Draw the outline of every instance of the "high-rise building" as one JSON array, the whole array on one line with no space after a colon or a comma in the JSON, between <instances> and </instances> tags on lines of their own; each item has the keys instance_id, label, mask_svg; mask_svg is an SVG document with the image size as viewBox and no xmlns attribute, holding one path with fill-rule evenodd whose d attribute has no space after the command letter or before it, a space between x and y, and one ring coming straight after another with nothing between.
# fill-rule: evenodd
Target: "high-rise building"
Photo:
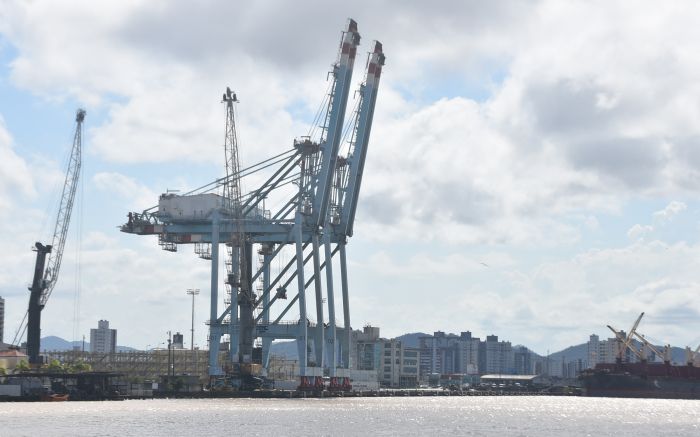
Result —
<instances>
[{"instance_id":1,"label":"high-rise building","mask_svg":"<svg viewBox=\"0 0 700 437\"><path fill-rule=\"evenodd\" d=\"M1 296L0 298L0 343L4 343L4 313L5 301Z\"/></svg>"},{"instance_id":2,"label":"high-rise building","mask_svg":"<svg viewBox=\"0 0 700 437\"><path fill-rule=\"evenodd\" d=\"M90 351L100 353L116 353L117 333L117 329L109 329L109 322L105 320L99 320L97 329L91 329L90 334Z\"/></svg>"},{"instance_id":3,"label":"high-rise building","mask_svg":"<svg viewBox=\"0 0 700 437\"><path fill-rule=\"evenodd\" d=\"M173 335L172 346L173 349L183 349L184 345L183 341L184 337L181 333L177 332L177 333Z\"/></svg>"},{"instance_id":4,"label":"high-rise building","mask_svg":"<svg viewBox=\"0 0 700 437\"><path fill-rule=\"evenodd\" d=\"M419 349L407 347L400 341L395 339L385 340L381 342L382 352L382 364L379 373L379 380L382 385L392 387L414 387L418 386L419 378L419 369L420 353Z\"/></svg>"},{"instance_id":5,"label":"high-rise building","mask_svg":"<svg viewBox=\"0 0 700 437\"><path fill-rule=\"evenodd\" d=\"M397 339L387 339L381 338L379 328L371 326L365 326L363 331L353 331L352 340L354 355L351 360L356 370L371 371L376 372L377 378L381 385L388 387L416 387L419 382L419 373L420 353L417 348L408 347Z\"/></svg>"},{"instance_id":6,"label":"high-rise building","mask_svg":"<svg viewBox=\"0 0 700 437\"><path fill-rule=\"evenodd\" d=\"M589 336L589 341L587 344L587 352L588 364L590 368L594 368L597 363L602 362L600 355L600 340L598 335L593 334Z\"/></svg>"},{"instance_id":7,"label":"high-rise building","mask_svg":"<svg viewBox=\"0 0 700 437\"><path fill-rule=\"evenodd\" d=\"M515 372L516 374L527 375L532 374L533 369L532 362L532 355L530 351L524 346L520 346L514 353L514 360Z\"/></svg>"},{"instance_id":8,"label":"high-rise building","mask_svg":"<svg viewBox=\"0 0 700 437\"><path fill-rule=\"evenodd\" d=\"M458 355L458 365L457 367L458 373L467 374L479 374L478 365L478 359L480 339L472 336L470 331L465 332L461 332L457 345Z\"/></svg>"},{"instance_id":9,"label":"high-rise building","mask_svg":"<svg viewBox=\"0 0 700 437\"><path fill-rule=\"evenodd\" d=\"M479 371L483 374L511 374L515 373L515 369L514 356L510 342L502 341L498 342L498 336L494 335L488 335L485 342L480 343L479 358Z\"/></svg>"},{"instance_id":10,"label":"high-rise building","mask_svg":"<svg viewBox=\"0 0 700 437\"><path fill-rule=\"evenodd\" d=\"M421 368L421 376L425 377L429 374L478 374L479 352L480 338L473 337L469 331L461 332L459 337L451 334L447 335L441 331L437 331L431 336L419 337Z\"/></svg>"},{"instance_id":11,"label":"high-rise building","mask_svg":"<svg viewBox=\"0 0 700 437\"><path fill-rule=\"evenodd\" d=\"M381 365L381 346L379 334L379 327L368 326L363 327L363 331L353 331L351 340L355 353L351 355L351 364L355 369L362 370L371 370L378 371Z\"/></svg>"},{"instance_id":12,"label":"high-rise building","mask_svg":"<svg viewBox=\"0 0 700 437\"><path fill-rule=\"evenodd\" d=\"M598 336L594 334L590 336L588 344L588 362L583 364L590 368L594 368L599 363L614 363L620 355L621 342L614 338L609 338L606 340L600 340ZM629 349L625 349L622 353L622 360L628 362L636 362L637 358ZM642 346L636 341L631 341L635 348L639 349ZM621 335L625 337L625 332L621 330ZM654 357L649 358L653 361Z\"/></svg>"}]
</instances>

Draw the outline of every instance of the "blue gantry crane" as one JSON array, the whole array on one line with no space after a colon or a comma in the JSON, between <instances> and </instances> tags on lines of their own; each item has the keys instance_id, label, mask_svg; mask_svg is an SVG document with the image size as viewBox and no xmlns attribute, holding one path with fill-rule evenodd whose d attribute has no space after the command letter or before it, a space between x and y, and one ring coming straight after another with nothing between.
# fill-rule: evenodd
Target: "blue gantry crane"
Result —
<instances>
[{"instance_id":1,"label":"blue gantry crane","mask_svg":"<svg viewBox=\"0 0 700 437\"><path fill-rule=\"evenodd\" d=\"M181 244L192 244L200 257L211 261L211 299L209 327L209 374L214 378L233 369L245 375L256 361L267 368L272 339L291 339L297 341L302 389L322 385L323 368L327 368L333 385L344 378L337 369L350 369L350 339L351 333L346 245L352 234L381 72L385 60L382 44L376 41L366 63L366 75L357 92L357 106L344 129L354 63L360 38L355 20L350 20L342 34L338 57L331 70L329 90L318 117L317 135L294 139L293 148L247 168L240 168L235 127L236 94L227 88L223 100L226 105L226 176L184 195L162 194L158 206L139 213L131 212L121 231L141 235L156 235L163 249L174 252ZM333 259L338 253L344 325L336 323ZM224 310L219 312L219 247L222 243L227 247ZM242 178L265 169L273 169L272 174L259 187L242 194ZM306 290L313 284L316 321L312 321L307 312ZM219 347L223 336L228 336L230 347L227 360L219 362ZM281 206L266 210L266 200L275 196ZM284 317L297 305L299 317L289 321ZM348 154L339 153L343 142L347 141ZM252 257L256 249L259 256L257 264ZM222 195L211 192L221 189Z\"/></svg>"}]
</instances>

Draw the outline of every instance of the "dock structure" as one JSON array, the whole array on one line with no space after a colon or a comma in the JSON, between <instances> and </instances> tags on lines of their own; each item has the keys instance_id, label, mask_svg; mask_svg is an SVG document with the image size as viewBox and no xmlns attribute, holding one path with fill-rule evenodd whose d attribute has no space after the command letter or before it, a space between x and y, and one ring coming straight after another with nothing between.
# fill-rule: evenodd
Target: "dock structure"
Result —
<instances>
[{"instance_id":1,"label":"dock structure","mask_svg":"<svg viewBox=\"0 0 700 437\"><path fill-rule=\"evenodd\" d=\"M223 101L226 106L226 133L225 140L226 176L184 195L169 193L161 195L157 206L141 212L130 212L120 231L140 235L157 235L160 246L167 251L177 251L180 245L191 244L198 256L211 262L208 374L212 377L222 376L231 369L247 369L258 360L264 374L269 364L271 342L275 339L291 339L297 342L301 385L318 383L325 371L332 380L345 378L337 369L350 369L351 329L346 245L352 235L381 73L385 58L382 44L375 41L367 59L365 77L355 95L356 108L346 119L353 69L360 38L355 20L350 20L341 37L338 57L329 74L329 89L309 135L293 140L293 148L244 169L238 161L238 144L234 106L239 102L235 93L227 88ZM241 192L243 178L262 170L272 171L265 182L246 193ZM334 259L340 273L342 325L336 322ZM219 359L220 343L226 338L230 347L225 361ZM219 307L220 275L226 286L223 310ZM307 313L307 290L311 287L314 312ZM222 255L225 261L225 276L218 273ZM281 207L266 209L271 199ZM223 243L225 254L219 251Z\"/></svg>"}]
</instances>

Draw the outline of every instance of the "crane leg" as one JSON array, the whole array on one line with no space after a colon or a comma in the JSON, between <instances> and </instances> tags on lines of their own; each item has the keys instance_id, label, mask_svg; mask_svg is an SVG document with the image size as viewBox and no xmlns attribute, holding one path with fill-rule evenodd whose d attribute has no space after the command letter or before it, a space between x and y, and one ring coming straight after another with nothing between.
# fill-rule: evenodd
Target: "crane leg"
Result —
<instances>
[{"instance_id":1,"label":"crane leg","mask_svg":"<svg viewBox=\"0 0 700 437\"><path fill-rule=\"evenodd\" d=\"M239 363L239 316L238 287L234 283L234 278L228 278L231 292L230 299L231 299L230 324L229 323L230 354L231 362ZM239 271L240 259L240 251L233 247L231 254L231 271L235 273Z\"/></svg>"},{"instance_id":2,"label":"crane leg","mask_svg":"<svg viewBox=\"0 0 700 437\"><path fill-rule=\"evenodd\" d=\"M305 287L304 272L304 257L302 243L301 213L296 213L295 234L296 256L297 266L298 296L300 317L299 324L299 330L297 336L297 343L300 366L300 376L305 376L307 365L308 367L307 326L308 321L306 313Z\"/></svg>"},{"instance_id":3,"label":"crane leg","mask_svg":"<svg viewBox=\"0 0 700 437\"><path fill-rule=\"evenodd\" d=\"M217 321L218 315L218 273L219 251L219 219L218 214L215 211L212 229L211 266L211 283L210 306L209 358L209 377L221 375L222 371L218 363L218 356L221 333L220 325Z\"/></svg>"},{"instance_id":4,"label":"crane leg","mask_svg":"<svg viewBox=\"0 0 700 437\"><path fill-rule=\"evenodd\" d=\"M340 243L340 259L341 281L343 306L344 326L345 330L342 339L343 368L350 369L350 354L351 334L352 330L350 324L350 317L347 270L345 243Z\"/></svg>"},{"instance_id":5,"label":"crane leg","mask_svg":"<svg viewBox=\"0 0 700 437\"><path fill-rule=\"evenodd\" d=\"M271 247L264 247L263 258L263 290L267 290L270 285L270 264L273 256L272 254ZM269 357L272 338L266 338L268 337L262 339L262 367L267 371L269 364ZM270 320L269 304L270 298L269 293L263 296L263 311L262 322L267 325Z\"/></svg>"},{"instance_id":6,"label":"crane leg","mask_svg":"<svg viewBox=\"0 0 700 437\"><path fill-rule=\"evenodd\" d=\"M328 357L329 377L336 377L337 360L336 355L337 350L336 337L335 306L334 301L333 275L332 270L332 255L330 237L330 231L324 235L325 262L326 278L326 285L328 304L328 329L326 335L328 346Z\"/></svg>"},{"instance_id":7,"label":"crane leg","mask_svg":"<svg viewBox=\"0 0 700 437\"><path fill-rule=\"evenodd\" d=\"M316 367L324 367L324 322L321 279L320 270L319 237L317 233L314 233L312 237L313 264L314 274L314 281L316 308L317 324L315 331L314 344Z\"/></svg>"}]
</instances>

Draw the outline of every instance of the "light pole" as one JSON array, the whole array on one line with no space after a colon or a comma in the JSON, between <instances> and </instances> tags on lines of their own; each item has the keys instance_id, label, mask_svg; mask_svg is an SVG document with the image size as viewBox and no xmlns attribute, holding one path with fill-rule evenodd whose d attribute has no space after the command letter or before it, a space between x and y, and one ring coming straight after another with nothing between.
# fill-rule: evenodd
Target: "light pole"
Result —
<instances>
[{"instance_id":1,"label":"light pole","mask_svg":"<svg viewBox=\"0 0 700 437\"><path fill-rule=\"evenodd\" d=\"M171 368L174 376L174 355L171 362L172 340L172 336L171 331L167 331L168 337L168 376L170 376L171 372Z\"/></svg>"},{"instance_id":2,"label":"light pole","mask_svg":"<svg viewBox=\"0 0 700 437\"><path fill-rule=\"evenodd\" d=\"M195 296L199 294L200 293L200 289L187 289L187 294L192 296L192 305L191 326L191 349L193 352L194 348L194 305L195 299L194 301Z\"/></svg>"}]
</instances>

